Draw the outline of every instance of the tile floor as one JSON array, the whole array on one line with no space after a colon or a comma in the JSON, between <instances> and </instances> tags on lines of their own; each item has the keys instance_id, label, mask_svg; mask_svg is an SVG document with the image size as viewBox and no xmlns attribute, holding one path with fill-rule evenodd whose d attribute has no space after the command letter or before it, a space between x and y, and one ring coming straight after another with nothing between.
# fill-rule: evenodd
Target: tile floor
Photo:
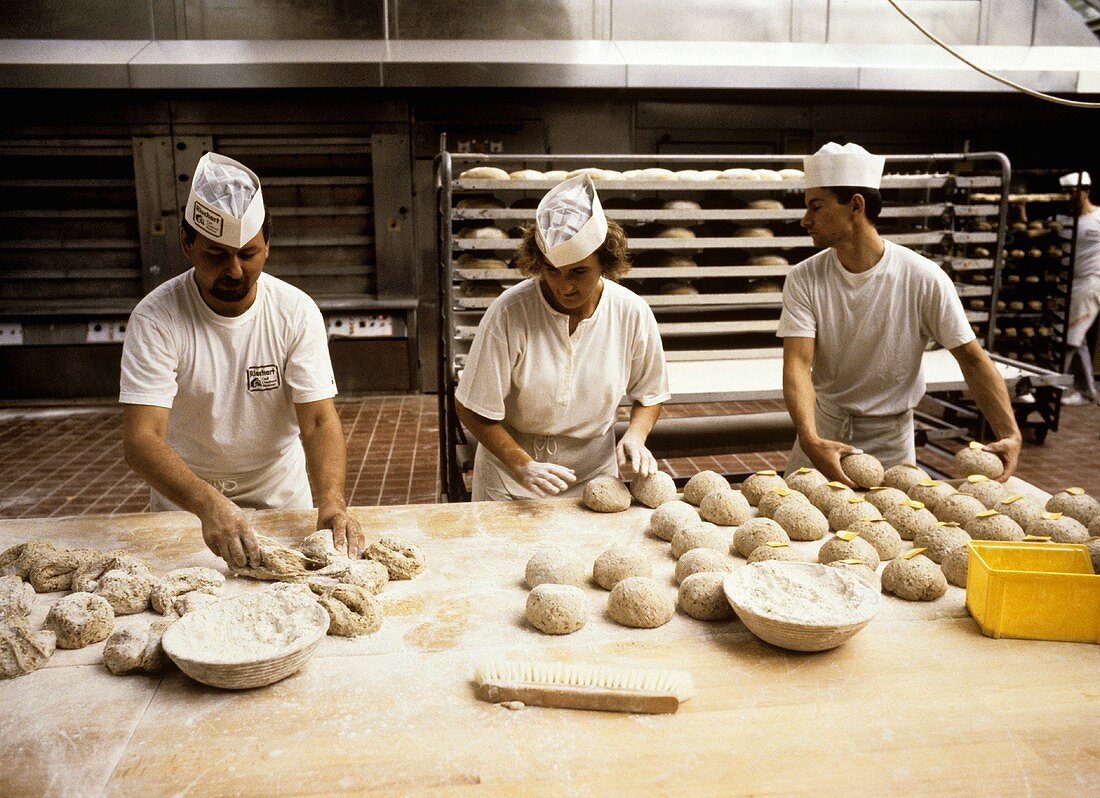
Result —
<instances>
[{"instance_id":1,"label":"tile floor","mask_svg":"<svg viewBox=\"0 0 1100 798\"><path fill-rule=\"evenodd\" d=\"M55 408L10 408L0 411L0 517L12 518L138 512L147 507L147 488L124 462L121 441L121 410L115 405ZM434 502L437 498L437 417L435 396L404 395L343 398L337 402L348 440L347 494L354 506ZM1050 434L1045 445L1025 444L1018 475L1049 491L1074 484L1100 496L1100 407L1064 408L1060 432ZM688 476L702 469L736 472L783 466L787 452L768 452L719 457L684 458L662 461L662 468L672 474ZM669 406L669 415L692 415L703 411L736 413L782 409L781 401L698 406ZM935 456L924 455L932 463Z\"/></svg>"}]
</instances>

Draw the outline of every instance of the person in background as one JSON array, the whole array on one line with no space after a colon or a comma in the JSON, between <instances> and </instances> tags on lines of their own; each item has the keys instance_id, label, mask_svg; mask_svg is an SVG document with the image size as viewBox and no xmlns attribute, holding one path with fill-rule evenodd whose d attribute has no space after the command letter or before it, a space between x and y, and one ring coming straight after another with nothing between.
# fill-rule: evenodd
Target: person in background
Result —
<instances>
[{"instance_id":1,"label":"person in background","mask_svg":"<svg viewBox=\"0 0 1100 798\"><path fill-rule=\"evenodd\" d=\"M821 251L793 267L785 282L778 334L783 340L783 392L798 437L787 464L787 472L812 464L830 479L852 485L840 468L840 456L865 450L888 466L903 462L915 463L913 410L926 392L921 358L929 340L935 340L955 357L974 398L998 439L984 448L999 455L1005 463L1004 480L1015 470L1022 439L1011 408L1007 387L974 335L952 281L936 263L908 249L883 239L875 228L882 203L879 190L885 160L854 144L839 145L831 142L804 160L806 210L801 223Z\"/></svg>"},{"instance_id":2,"label":"person in background","mask_svg":"<svg viewBox=\"0 0 1100 798\"><path fill-rule=\"evenodd\" d=\"M1060 178L1060 185L1070 192L1071 208L1075 218L1075 259L1066 336L1067 347L1065 371L1074 375L1074 389L1063 393L1061 401L1064 405L1096 405L1098 400L1091 355L1087 342L1087 334L1100 313L1100 208L1093 204L1090 199L1091 179L1088 172L1066 174ZM1067 242L1063 245L1068 253L1071 244Z\"/></svg>"},{"instance_id":3,"label":"person in background","mask_svg":"<svg viewBox=\"0 0 1100 798\"><path fill-rule=\"evenodd\" d=\"M237 566L261 564L256 535L243 509L312 509L316 498L317 529L332 528L336 546L357 557L365 544L359 523L348 513L344 495L346 459L344 436L334 402L336 390L324 322L318 307L303 291L262 272L269 253L270 228L258 177L241 163L215 153L206 153L196 167L179 240L193 268L157 287L138 303L129 320L121 365L120 401L124 407L124 444L127 463L151 485L151 510L187 510L200 517L203 539L214 554Z\"/></svg>"},{"instance_id":4,"label":"person in background","mask_svg":"<svg viewBox=\"0 0 1100 798\"><path fill-rule=\"evenodd\" d=\"M617 475L618 466L629 462L637 474L652 475L658 464L644 443L669 394L666 364L655 318L645 301L616 282L629 267L624 230L604 215L592 178L584 174L559 184L539 202L535 224L526 230L517 260L520 270L530 278L505 291L491 304L479 326L456 391L457 416L480 443L474 459L473 500L508 500L580 493L587 482L599 475ZM616 447L613 430L617 407L625 394L632 402L629 427Z\"/></svg>"}]
</instances>

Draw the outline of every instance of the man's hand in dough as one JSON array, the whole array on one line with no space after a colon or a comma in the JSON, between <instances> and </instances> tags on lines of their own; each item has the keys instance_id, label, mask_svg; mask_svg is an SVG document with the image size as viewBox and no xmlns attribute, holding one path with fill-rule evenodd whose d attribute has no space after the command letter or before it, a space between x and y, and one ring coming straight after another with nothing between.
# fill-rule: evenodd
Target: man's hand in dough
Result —
<instances>
[{"instance_id":1,"label":"man's hand in dough","mask_svg":"<svg viewBox=\"0 0 1100 798\"><path fill-rule=\"evenodd\" d=\"M804 452L818 469L823 474L830 480L839 482L855 489L855 484L844 473L840 464L841 457L845 455L862 453L863 451L841 442L818 438L811 441L799 441Z\"/></svg>"},{"instance_id":2,"label":"man's hand in dough","mask_svg":"<svg viewBox=\"0 0 1100 798\"><path fill-rule=\"evenodd\" d=\"M656 459L644 444L644 442L629 435L624 435L616 448L618 464L621 468L629 461L635 474L642 476L651 476L657 472L658 468Z\"/></svg>"},{"instance_id":3,"label":"man's hand in dough","mask_svg":"<svg viewBox=\"0 0 1100 798\"><path fill-rule=\"evenodd\" d=\"M1004 471L997 481L1004 483L1016 470L1022 443L1019 437L1012 436L995 441L985 446L983 450L997 455L1004 461Z\"/></svg>"},{"instance_id":4,"label":"man's hand in dough","mask_svg":"<svg viewBox=\"0 0 1100 798\"><path fill-rule=\"evenodd\" d=\"M317 529L332 529L335 548L339 551L347 551L348 556L354 559L360 557L365 548L365 537L359 522L347 512L346 508L338 508L331 510L320 508L318 514Z\"/></svg>"},{"instance_id":5,"label":"man's hand in dough","mask_svg":"<svg viewBox=\"0 0 1100 798\"><path fill-rule=\"evenodd\" d=\"M225 497L219 496L219 501L206 513L201 517L203 539L210 550L230 564L241 568L246 565L257 566L261 564L261 555L255 533L245 513Z\"/></svg>"},{"instance_id":6,"label":"man's hand in dough","mask_svg":"<svg viewBox=\"0 0 1100 798\"><path fill-rule=\"evenodd\" d=\"M521 467L516 473L516 477L522 486L540 498L550 495L555 495L567 489L570 484L576 482L577 477L572 469L551 463L547 463L530 460Z\"/></svg>"}]
</instances>

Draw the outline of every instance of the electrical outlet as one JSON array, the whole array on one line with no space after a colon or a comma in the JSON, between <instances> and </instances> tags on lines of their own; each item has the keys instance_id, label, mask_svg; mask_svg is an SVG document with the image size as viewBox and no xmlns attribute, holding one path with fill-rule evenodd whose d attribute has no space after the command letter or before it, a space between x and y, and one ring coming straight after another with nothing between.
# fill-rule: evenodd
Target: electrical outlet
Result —
<instances>
[{"instance_id":1,"label":"electrical outlet","mask_svg":"<svg viewBox=\"0 0 1100 798\"><path fill-rule=\"evenodd\" d=\"M5 345L23 345L23 329L21 323L13 322L0 323L0 346Z\"/></svg>"},{"instance_id":2,"label":"electrical outlet","mask_svg":"<svg viewBox=\"0 0 1100 798\"><path fill-rule=\"evenodd\" d=\"M125 341L126 321L116 321L99 320L88 322L85 343L120 343Z\"/></svg>"},{"instance_id":3,"label":"electrical outlet","mask_svg":"<svg viewBox=\"0 0 1100 798\"><path fill-rule=\"evenodd\" d=\"M385 313L365 316L331 317L327 323L329 337L345 338L388 337L395 336L398 324L394 317Z\"/></svg>"}]
</instances>

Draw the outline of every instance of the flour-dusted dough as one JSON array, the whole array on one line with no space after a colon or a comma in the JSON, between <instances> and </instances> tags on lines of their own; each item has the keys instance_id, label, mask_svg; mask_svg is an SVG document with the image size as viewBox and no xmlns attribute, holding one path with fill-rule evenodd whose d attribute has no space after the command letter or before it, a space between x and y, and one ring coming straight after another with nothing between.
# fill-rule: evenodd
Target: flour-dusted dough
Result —
<instances>
[{"instance_id":1,"label":"flour-dusted dough","mask_svg":"<svg viewBox=\"0 0 1100 798\"><path fill-rule=\"evenodd\" d=\"M705 572L729 572L733 570L733 563L729 559L728 554L709 548L697 548L689 550L682 555L677 562L674 574L675 583L679 584L690 575Z\"/></svg>"},{"instance_id":2,"label":"flour-dusted dough","mask_svg":"<svg viewBox=\"0 0 1100 798\"><path fill-rule=\"evenodd\" d=\"M1044 511L1042 505L1033 498L1017 494L1003 498L995 504L994 509L1014 520L1024 531L1033 522L1041 518Z\"/></svg>"},{"instance_id":3,"label":"flour-dusted dough","mask_svg":"<svg viewBox=\"0 0 1100 798\"><path fill-rule=\"evenodd\" d=\"M528 587L533 589L543 584L559 584L579 586L583 584L586 578L587 568L584 559L574 551L567 550L559 546L545 546L536 551L528 561L525 570L525 580Z\"/></svg>"},{"instance_id":4,"label":"flour-dusted dough","mask_svg":"<svg viewBox=\"0 0 1100 798\"><path fill-rule=\"evenodd\" d=\"M828 564L836 560L857 559L876 570L881 562L877 551L871 543L859 536L853 537L850 541L837 536L833 536L822 545L818 554L818 561L823 564Z\"/></svg>"},{"instance_id":5,"label":"flour-dusted dough","mask_svg":"<svg viewBox=\"0 0 1100 798\"><path fill-rule=\"evenodd\" d=\"M26 581L29 577L31 567L41 559L50 556L55 552L56 548L51 542L43 540L37 540L17 544L5 550L0 556L0 576L15 575Z\"/></svg>"},{"instance_id":6,"label":"flour-dusted dough","mask_svg":"<svg viewBox=\"0 0 1100 798\"><path fill-rule=\"evenodd\" d=\"M802 467L784 477L788 487L798 491L809 497L811 492L820 485L824 484L829 481L821 472L814 468L810 467Z\"/></svg>"},{"instance_id":7,"label":"flour-dusted dough","mask_svg":"<svg viewBox=\"0 0 1100 798\"><path fill-rule=\"evenodd\" d=\"M799 492L785 488L775 488L766 492L761 498L757 508L759 517L772 518L780 506L795 503L810 504L808 498Z\"/></svg>"},{"instance_id":8,"label":"flour-dusted dough","mask_svg":"<svg viewBox=\"0 0 1100 798\"><path fill-rule=\"evenodd\" d=\"M700 505L699 514L703 519L717 525L726 526L737 526L749 518L751 514L751 508L749 502L740 490L724 490L714 492L705 497Z\"/></svg>"},{"instance_id":9,"label":"flour-dusted dough","mask_svg":"<svg viewBox=\"0 0 1100 798\"><path fill-rule=\"evenodd\" d=\"M912 540L923 531L929 530L935 527L938 522L936 516L919 501L909 499L883 511L883 516L899 533L903 540Z\"/></svg>"},{"instance_id":10,"label":"flour-dusted dough","mask_svg":"<svg viewBox=\"0 0 1100 798\"><path fill-rule=\"evenodd\" d=\"M952 522L941 522L934 528L923 531L914 538L914 548L925 548L924 556L939 564L948 552L967 543L971 539L969 534L964 529Z\"/></svg>"},{"instance_id":11,"label":"flour-dusted dough","mask_svg":"<svg viewBox=\"0 0 1100 798\"><path fill-rule=\"evenodd\" d=\"M1056 513L1044 512L1040 518L1030 524L1025 530L1026 535L1048 537L1052 542L1059 543L1084 544L1089 540L1089 534L1087 528L1078 521L1069 516Z\"/></svg>"},{"instance_id":12,"label":"flour-dusted dough","mask_svg":"<svg viewBox=\"0 0 1100 798\"><path fill-rule=\"evenodd\" d=\"M898 531L885 519L862 519L848 526L848 530L857 534L873 546L878 554L881 561L886 561L894 558L901 552L902 539Z\"/></svg>"},{"instance_id":13,"label":"flour-dusted dough","mask_svg":"<svg viewBox=\"0 0 1100 798\"><path fill-rule=\"evenodd\" d=\"M767 518L757 517L747 521L736 529L733 539L733 548L731 552L747 558L756 548L771 542L790 543L790 538L785 530L776 521Z\"/></svg>"},{"instance_id":14,"label":"flour-dusted dough","mask_svg":"<svg viewBox=\"0 0 1100 798\"><path fill-rule=\"evenodd\" d=\"M1004 495L1003 485L983 475L975 474L967 477L959 486L959 492L972 496L977 499L988 509L993 509Z\"/></svg>"},{"instance_id":15,"label":"flour-dusted dough","mask_svg":"<svg viewBox=\"0 0 1100 798\"><path fill-rule=\"evenodd\" d=\"M726 572L699 572L687 576L680 584L677 604L684 613L698 620L710 621L727 620L734 617L734 612L725 595L723 584L726 576Z\"/></svg>"},{"instance_id":16,"label":"flour-dusted dough","mask_svg":"<svg viewBox=\"0 0 1100 798\"><path fill-rule=\"evenodd\" d=\"M319 593L338 584L351 584L366 588L373 594L378 595L390 580L389 571L386 566L373 560L351 560L344 558L324 568L306 575L303 579L293 581L303 581L314 593Z\"/></svg>"},{"instance_id":17,"label":"flour-dusted dough","mask_svg":"<svg viewBox=\"0 0 1100 798\"><path fill-rule=\"evenodd\" d=\"M1076 520L1087 527L1092 521L1094 517L1100 516L1100 501L1088 494L1078 487L1071 487L1052 495L1045 505L1046 512L1059 512Z\"/></svg>"},{"instance_id":18,"label":"flour-dusted dough","mask_svg":"<svg viewBox=\"0 0 1100 798\"><path fill-rule=\"evenodd\" d=\"M9 679L24 675L42 667L53 654L56 646L56 637L53 631L32 632L29 627L26 618L18 617L0 618L0 679Z\"/></svg>"},{"instance_id":19,"label":"flour-dusted dough","mask_svg":"<svg viewBox=\"0 0 1100 798\"><path fill-rule=\"evenodd\" d=\"M326 610L330 619L328 634L343 637L352 637L375 633L381 628L384 614L381 604L368 589L357 585L340 584L327 589L318 596L317 600Z\"/></svg>"},{"instance_id":20,"label":"flour-dusted dough","mask_svg":"<svg viewBox=\"0 0 1100 798\"><path fill-rule=\"evenodd\" d=\"M171 612L165 612L166 617L173 615L180 617L209 605L224 598L216 588L208 588L189 592L175 598L171 606Z\"/></svg>"},{"instance_id":21,"label":"flour-dusted dough","mask_svg":"<svg viewBox=\"0 0 1100 798\"><path fill-rule=\"evenodd\" d=\"M1100 574L1100 536L1093 536L1086 544L1095 574ZM1094 523L1100 522L1100 516L1096 519L1094 519Z\"/></svg>"},{"instance_id":22,"label":"flour-dusted dough","mask_svg":"<svg viewBox=\"0 0 1100 798\"><path fill-rule=\"evenodd\" d=\"M876 487L882 484L885 471L880 461L872 455L864 453L845 456L841 458L841 467L847 477L858 486L864 488Z\"/></svg>"},{"instance_id":23,"label":"flour-dusted dough","mask_svg":"<svg viewBox=\"0 0 1100 798\"><path fill-rule=\"evenodd\" d=\"M509 173L502 169L488 166L480 166L467 169L459 174L459 179L475 180L506 180L510 179Z\"/></svg>"},{"instance_id":24,"label":"flour-dusted dough","mask_svg":"<svg viewBox=\"0 0 1100 798\"><path fill-rule=\"evenodd\" d=\"M295 581L301 579L305 573L315 568L315 563L303 553L267 536L256 535L260 556L260 563L256 565L238 566L232 563L228 564L230 572L237 576L242 576L265 581Z\"/></svg>"},{"instance_id":25,"label":"flour-dusted dough","mask_svg":"<svg viewBox=\"0 0 1100 798\"><path fill-rule=\"evenodd\" d=\"M321 568L343 560L347 558L347 553L336 548L334 540L334 534L332 529L323 529L312 533L303 539L297 548L305 557Z\"/></svg>"},{"instance_id":26,"label":"flour-dusted dough","mask_svg":"<svg viewBox=\"0 0 1100 798\"><path fill-rule=\"evenodd\" d=\"M587 601L583 590L573 585L553 584L547 583L535 587L528 596L525 613L529 623L544 634L565 635L578 631L586 624L588 613Z\"/></svg>"},{"instance_id":27,"label":"flour-dusted dough","mask_svg":"<svg viewBox=\"0 0 1100 798\"><path fill-rule=\"evenodd\" d=\"M942 571L933 561L922 554L918 554L908 559L898 557L886 565L881 578L883 590L907 601L933 601L943 596L947 589L947 581Z\"/></svg>"},{"instance_id":28,"label":"flour-dusted dough","mask_svg":"<svg viewBox=\"0 0 1100 798\"><path fill-rule=\"evenodd\" d=\"M685 501L698 507L705 497L714 491L731 489L729 482L722 476L713 471L705 470L691 477L684 487L683 495Z\"/></svg>"},{"instance_id":29,"label":"flour-dusted dough","mask_svg":"<svg viewBox=\"0 0 1100 798\"><path fill-rule=\"evenodd\" d=\"M0 621L28 617L34 605L35 599L35 592L32 586L15 575L0 577Z\"/></svg>"},{"instance_id":30,"label":"flour-dusted dough","mask_svg":"<svg viewBox=\"0 0 1100 798\"><path fill-rule=\"evenodd\" d=\"M116 676L138 671L157 673L163 670L168 662L161 646L161 639L164 633L176 619L169 617L165 617L139 627L115 630L107 639L103 652L104 665Z\"/></svg>"},{"instance_id":31,"label":"flour-dusted dough","mask_svg":"<svg viewBox=\"0 0 1100 798\"><path fill-rule=\"evenodd\" d=\"M791 540L798 541L812 541L822 539L829 531L829 521L820 510L808 503L792 502L781 506L775 511L773 520L779 524L787 533Z\"/></svg>"},{"instance_id":32,"label":"flour-dusted dough","mask_svg":"<svg viewBox=\"0 0 1100 798\"><path fill-rule=\"evenodd\" d=\"M895 488L906 493L920 481L930 479L929 475L917 465L910 463L900 463L885 470L882 482L882 486Z\"/></svg>"},{"instance_id":33,"label":"flour-dusted dough","mask_svg":"<svg viewBox=\"0 0 1100 798\"><path fill-rule=\"evenodd\" d=\"M170 609L175 599L179 596L192 591L221 587L225 581L224 575L212 569L203 567L188 567L170 571L155 584L150 594L150 602L153 610L163 615Z\"/></svg>"},{"instance_id":34,"label":"flour-dusted dough","mask_svg":"<svg viewBox=\"0 0 1100 798\"><path fill-rule=\"evenodd\" d=\"M149 608L151 592L158 580L150 573L133 573L120 569L106 571L97 581L94 595L100 596L107 600L116 616L130 615L142 612Z\"/></svg>"},{"instance_id":35,"label":"flour-dusted dough","mask_svg":"<svg viewBox=\"0 0 1100 798\"><path fill-rule=\"evenodd\" d=\"M763 470L755 473L746 478L742 484L741 490L750 505L757 506L766 492L775 488L788 488L789 486L782 476L773 470Z\"/></svg>"},{"instance_id":36,"label":"flour-dusted dough","mask_svg":"<svg viewBox=\"0 0 1100 798\"><path fill-rule=\"evenodd\" d=\"M956 493L955 488L947 483L929 479L920 481L908 491L910 499L921 503L934 514L938 514L940 505L945 500Z\"/></svg>"},{"instance_id":37,"label":"flour-dusted dough","mask_svg":"<svg viewBox=\"0 0 1100 798\"><path fill-rule=\"evenodd\" d=\"M603 589L610 590L620 581L629 577L640 576L649 577L652 573L652 566L645 552L638 548L627 545L616 545L604 552L596 558L593 567L593 579Z\"/></svg>"},{"instance_id":38,"label":"flour-dusted dough","mask_svg":"<svg viewBox=\"0 0 1100 798\"><path fill-rule=\"evenodd\" d=\"M835 560L825 563L828 567L849 571L854 574L865 583L871 586L879 586L879 578L876 570L867 563L858 559L843 559L841 560Z\"/></svg>"},{"instance_id":39,"label":"flour-dusted dough","mask_svg":"<svg viewBox=\"0 0 1100 798\"><path fill-rule=\"evenodd\" d=\"M120 570L133 575L151 575L152 573L147 563L140 558L120 550L104 553L100 556L92 559L74 572L72 580L72 592L96 592L100 578L109 571Z\"/></svg>"},{"instance_id":40,"label":"flour-dusted dough","mask_svg":"<svg viewBox=\"0 0 1100 798\"><path fill-rule=\"evenodd\" d=\"M956 548L945 554L940 564L942 572L949 583L958 587L965 588L968 574L969 549L964 545Z\"/></svg>"},{"instance_id":41,"label":"flour-dusted dough","mask_svg":"<svg viewBox=\"0 0 1100 798\"><path fill-rule=\"evenodd\" d=\"M983 475L991 479L998 479L1004 473L1004 465L1000 457L991 452L984 451L980 444L971 443L971 445L958 451L954 457L954 464L956 475L964 478L970 475Z\"/></svg>"},{"instance_id":42,"label":"flour-dusted dough","mask_svg":"<svg viewBox=\"0 0 1100 798\"><path fill-rule=\"evenodd\" d=\"M964 528L973 540L1018 541L1023 539L1025 534L1022 528L1009 517L994 510L988 510L976 515Z\"/></svg>"},{"instance_id":43,"label":"flour-dusted dough","mask_svg":"<svg viewBox=\"0 0 1100 798\"><path fill-rule=\"evenodd\" d=\"M698 548L709 548L724 553L729 551L731 537L730 530L705 521L698 524L679 531L673 537L671 543L671 556L677 560L690 550Z\"/></svg>"},{"instance_id":44,"label":"flour-dusted dough","mask_svg":"<svg viewBox=\"0 0 1100 798\"><path fill-rule=\"evenodd\" d=\"M671 475L658 471L649 476L635 475L631 482L630 489L631 495L645 506L652 508L658 507L664 503L675 499L677 493L675 484Z\"/></svg>"},{"instance_id":45,"label":"flour-dusted dough","mask_svg":"<svg viewBox=\"0 0 1100 798\"><path fill-rule=\"evenodd\" d=\"M368 547L363 556L364 558L378 562L385 567L391 580L407 580L415 577L423 571L425 566L425 558L423 550L418 546L402 543L395 538L383 537L377 542Z\"/></svg>"},{"instance_id":46,"label":"flour-dusted dough","mask_svg":"<svg viewBox=\"0 0 1100 798\"><path fill-rule=\"evenodd\" d=\"M28 576L28 580L39 594L71 590L74 573L81 567L101 554L98 550L79 548L77 549L55 549L52 553L44 554L31 565Z\"/></svg>"},{"instance_id":47,"label":"flour-dusted dough","mask_svg":"<svg viewBox=\"0 0 1100 798\"><path fill-rule=\"evenodd\" d=\"M882 486L871 488L864 497L867 502L873 505L881 512L885 511L887 507L892 507L909 498L904 491L897 488Z\"/></svg>"},{"instance_id":48,"label":"flour-dusted dough","mask_svg":"<svg viewBox=\"0 0 1100 798\"><path fill-rule=\"evenodd\" d=\"M795 550L786 544L774 546L765 544L754 549L747 558L748 563L771 561L805 561Z\"/></svg>"},{"instance_id":49,"label":"flour-dusted dough","mask_svg":"<svg viewBox=\"0 0 1100 798\"><path fill-rule=\"evenodd\" d=\"M631 494L627 487L618 478L607 475L602 475L594 478L585 485L582 496L583 505L593 511L605 513L619 512L627 510L631 504Z\"/></svg>"},{"instance_id":50,"label":"flour-dusted dough","mask_svg":"<svg viewBox=\"0 0 1100 798\"><path fill-rule=\"evenodd\" d=\"M634 576L624 579L614 586L608 600L608 614L617 624L637 628L656 628L670 621L675 612L675 603L663 585L653 579L640 576Z\"/></svg>"},{"instance_id":51,"label":"flour-dusted dough","mask_svg":"<svg viewBox=\"0 0 1100 798\"><path fill-rule=\"evenodd\" d=\"M78 649L106 639L114 628L114 613L106 599L87 593L75 593L58 600L49 611L44 622L44 628L55 633L57 647L64 649Z\"/></svg>"},{"instance_id":52,"label":"flour-dusted dough","mask_svg":"<svg viewBox=\"0 0 1100 798\"><path fill-rule=\"evenodd\" d=\"M657 537L663 540L670 541L675 533L681 530L700 523L701 518L696 508L684 501L674 500L665 503L656 508L651 516L649 526L651 532Z\"/></svg>"},{"instance_id":53,"label":"flour-dusted dough","mask_svg":"<svg viewBox=\"0 0 1100 798\"><path fill-rule=\"evenodd\" d=\"M868 519L881 518L882 514L876 507L859 496L855 496L837 504L828 516L829 528L834 531L849 529L851 525L860 520Z\"/></svg>"},{"instance_id":54,"label":"flour-dusted dough","mask_svg":"<svg viewBox=\"0 0 1100 798\"><path fill-rule=\"evenodd\" d=\"M962 526L967 525L979 513L987 509L981 501L974 497L964 493L956 492L941 501L935 513L940 521L952 522Z\"/></svg>"},{"instance_id":55,"label":"flour-dusted dough","mask_svg":"<svg viewBox=\"0 0 1100 798\"><path fill-rule=\"evenodd\" d=\"M837 505L856 495L855 491L840 482L830 481L815 487L808 496L809 502L824 514L828 516Z\"/></svg>"}]
</instances>

